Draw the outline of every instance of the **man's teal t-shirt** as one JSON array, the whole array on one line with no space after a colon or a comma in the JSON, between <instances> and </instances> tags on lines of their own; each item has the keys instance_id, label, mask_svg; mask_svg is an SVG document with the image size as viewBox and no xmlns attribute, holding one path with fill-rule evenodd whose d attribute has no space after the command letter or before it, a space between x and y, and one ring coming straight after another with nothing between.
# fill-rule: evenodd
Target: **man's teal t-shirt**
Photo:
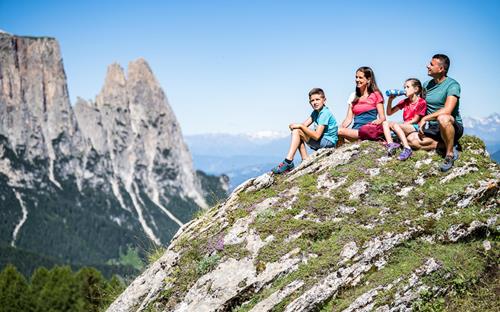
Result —
<instances>
[{"instance_id":1,"label":"man's teal t-shirt","mask_svg":"<svg viewBox=\"0 0 500 312\"><path fill-rule=\"evenodd\" d=\"M430 114L444 107L444 105L448 96L457 96L457 103L453 111L452 110L452 115L457 123L462 124L462 119L460 115L459 110L460 95L461 89L459 83L455 80L449 77L447 77L444 81L440 83L436 83L433 79L425 82L423 86L427 93L425 99L427 103L427 110L426 114ZM431 121L431 123L437 123L437 121Z\"/></svg>"},{"instance_id":2,"label":"man's teal t-shirt","mask_svg":"<svg viewBox=\"0 0 500 312\"><path fill-rule=\"evenodd\" d=\"M316 109L311 113L311 117L313 121L315 129L317 125L324 125L325 127L322 138L326 138L333 143L336 144L338 139L338 128L336 120L328 108L328 107L324 106L319 113Z\"/></svg>"}]
</instances>

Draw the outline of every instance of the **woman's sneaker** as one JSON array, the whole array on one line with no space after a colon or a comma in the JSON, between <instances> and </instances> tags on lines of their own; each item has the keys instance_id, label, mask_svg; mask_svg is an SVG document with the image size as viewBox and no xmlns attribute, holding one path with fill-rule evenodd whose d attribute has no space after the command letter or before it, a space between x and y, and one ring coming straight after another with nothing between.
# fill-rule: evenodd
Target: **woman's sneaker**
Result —
<instances>
[{"instance_id":1,"label":"woman's sneaker","mask_svg":"<svg viewBox=\"0 0 500 312\"><path fill-rule=\"evenodd\" d=\"M282 174L291 171L294 167L294 162L288 163L284 161L282 162L272 169L272 173L277 174Z\"/></svg>"},{"instance_id":2,"label":"woman's sneaker","mask_svg":"<svg viewBox=\"0 0 500 312\"><path fill-rule=\"evenodd\" d=\"M412 154L412 149L410 148L404 148L402 152L400 154L398 158L399 160L403 161L408 159Z\"/></svg>"},{"instance_id":3,"label":"woman's sneaker","mask_svg":"<svg viewBox=\"0 0 500 312\"><path fill-rule=\"evenodd\" d=\"M399 143L390 143L386 145L387 149L388 156L393 156L396 152L400 145Z\"/></svg>"}]
</instances>

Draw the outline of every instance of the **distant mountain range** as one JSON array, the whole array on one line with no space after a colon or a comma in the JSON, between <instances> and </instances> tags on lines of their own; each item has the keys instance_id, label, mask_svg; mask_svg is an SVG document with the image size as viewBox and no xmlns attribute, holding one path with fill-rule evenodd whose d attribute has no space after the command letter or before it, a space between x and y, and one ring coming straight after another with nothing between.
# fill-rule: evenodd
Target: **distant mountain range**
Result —
<instances>
[{"instance_id":1,"label":"distant mountain range","mask_svg":"<svg viewBox=\"0 0 500 312\"><path fill-rule=\"evenodd\" d=\"M229 177L230 189L234 188L246 180L269 170L277 163L283 159L288 148L290 139L288 134L268 131L252 134L211 134L189 135L185 136L185 140L193 156L194 167L207 173L217 175L224 174Z\"/></svg>"},{"instance_id":2,"label":"distant mountain range","mask_svg":"<svg viewBox=\"0 0 500 312\"><path fill-rule=\"evenodd\" d=\"M467 117L463 118L465 133L470 135L474 135L479 137L485 142L487 150L490 154L492 159L496 161L496 162L500 162L500 113L494 113L486 117L481 118L473 117Z\"/></svg>"},{"instance_id":3,"label":"distant mountain range","mask_svg":"<svg viewBox=\"0 0 500 312\"><path fill-rule=\"evenodd\" d=\"M225 174L229 176L231 189L247 179L268 171L285 157L290 141L289 133L266 131L251 134L229 134L225 133L190 135L184 137L193 156L193 161L196 168L212 174ZM463 118L466 134L478 136L486 143L486 147L492 158L498 162L500 161L500 113L495 113L487 117L482 118L470 117Z\"/></svg>"}]
</instances>

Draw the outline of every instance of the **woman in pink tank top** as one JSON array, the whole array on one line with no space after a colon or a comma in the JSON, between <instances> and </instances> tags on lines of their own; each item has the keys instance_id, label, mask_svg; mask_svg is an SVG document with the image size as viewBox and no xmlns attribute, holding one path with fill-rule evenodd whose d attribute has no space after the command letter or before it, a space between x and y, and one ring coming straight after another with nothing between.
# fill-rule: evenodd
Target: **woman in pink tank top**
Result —
<instances>
[{"instance_id":1,"label":"woman in pink tank top","mask_svg":"<svg viewBox=\"0 0 500 312\"><path fill-rule=\"evenodd\" d=\"M370 67L360 67L356 72L356 91L349 100L347 114L338 131L339 138L344 138L350 141L353 141L359 139L359 128L364 125L370 123L376 124L378 125L385 121L384 106L383 107L384 99L376 83L374 72ZM352 128L348 128L353 121L354 121Z\"/></svg>"}]
</instances>

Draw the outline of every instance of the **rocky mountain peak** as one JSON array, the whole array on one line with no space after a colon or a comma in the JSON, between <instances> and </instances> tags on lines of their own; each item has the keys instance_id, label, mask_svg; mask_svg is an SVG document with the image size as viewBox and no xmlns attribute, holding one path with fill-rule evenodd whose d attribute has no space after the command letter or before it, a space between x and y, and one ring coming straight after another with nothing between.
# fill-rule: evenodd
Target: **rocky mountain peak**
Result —
<instances>
[{"instance_id":1,"label":"rocky mountain peak","mask_svg":"<svg viewBox=\"0 0 500 312\"><path fill-rule=\"evenodd\" d=\"M108 66L107 72L104 84L96 100L97 103L104 104L104 103L118 107L122 106L127 104L126 89L126 79L125 74L122 67L119 64L115 63Z\"/></svg>"},{"instance_id":2,"label":"rocky mountain peak","mask_svg":"<svg viewBox=\"0 0 500 312\"><path fill-rule=\"evenodd\" d=\"M159 84L156 79L149 65L144 58L139 58L136 60L132 61L128 64L128 68L127 73L129 81L141 82L150 86L151 87L155 87L160 88Z\"/></svg>"},{"instance_id":3,"label":"rocky mountain peak","mask_svg":"<svg viewBox=\"0 0 500 312\"><path fill-rule=\"evenodd\" d=\"M9 146L14 152L30 161L37 159L48 159L48 178L54 185L61 187L56 177L55 159L80 153L85 147L81 136L77 129L77 122L70 104L61 54L58 42L52 38L21 37L0 33L0 134L8 138ZM66 162L63 166L69 170L75 170L76 162ZM60 174L64 174L64 170L59 170Z\"/></svg>"},{"instance_id":4,"label":"rocky mountain peak","mask_svg":"<svg viewBox=\"0 0 500 312\"><path fill-rule=\"evenodd\" d=\"M494 242L500 229L498 195L500 180L500 167L489 159L483 143L479 139L466 136L461 141L464 149L453 169L446 173L440 173L438 165L442 158L435 153L418 151L408 160L403 162L387 157L385 149L375 141L344 145L337 149L321 150L285 176L263 175L243 183L225 201L183 227L163 255L132 283L107 310L114 311L313 311L321 309L331 311L409 311L417 306L421 309L462 301L465 293L473 303L475 294L491 291L490 298L495 296L495 287L487 284L498 279L498 244ZM468 287L486 287L476 291L464 289Z\"/></svg>"},{"instance_id":5,"label":"rocky mountain peak","mask_svg":"<svg viewBox=\"0 0 500 312\"><path fill-rule=\"evenodd\" d=\"M130 62L127 77L119 64L109 66L102 89L95 100L78 99L73 108L70 104L61 54L56 40L51 38L18 37L0 33L0 188L2 192L0 199L0 248L7 244L16 252L18 247L55 259L64 263L119 264L124 252L135 246L143 244L161 245L169 242L177 229L190 220L194 213L207 206L205 198L209 189L214 189L219 195L224 193L219 179L196 173L179 125L163 91L146 61L142 59ZM209 183L210 187L202 189L201 179ZM48 247L46 242L58 242Z\"/></svg>"}]
</instances>

